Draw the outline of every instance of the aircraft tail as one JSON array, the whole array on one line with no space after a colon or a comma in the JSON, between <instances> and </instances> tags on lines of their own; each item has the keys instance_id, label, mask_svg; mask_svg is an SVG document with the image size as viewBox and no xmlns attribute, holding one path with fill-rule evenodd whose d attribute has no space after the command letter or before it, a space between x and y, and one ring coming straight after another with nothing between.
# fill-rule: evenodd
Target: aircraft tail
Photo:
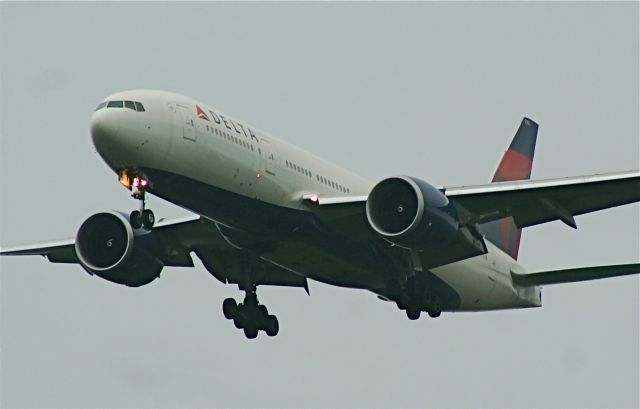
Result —
<instances>
[{"instance_id":1,"label":"aircraft tail","mask_svg":"<svg viewBox=\"0 0 640 409\"><path fill-rule=\"evenodd\" d=\"M524 117L508 149L504 154L492 179L491 183L505 181L526 180L530 178L538 130L538 124L532 120ZM513 259L517 259L521 235L521 229L517 228L511 216L481 225L480 230L486 239L510 255Z\"/></svg>"}]
</instances>

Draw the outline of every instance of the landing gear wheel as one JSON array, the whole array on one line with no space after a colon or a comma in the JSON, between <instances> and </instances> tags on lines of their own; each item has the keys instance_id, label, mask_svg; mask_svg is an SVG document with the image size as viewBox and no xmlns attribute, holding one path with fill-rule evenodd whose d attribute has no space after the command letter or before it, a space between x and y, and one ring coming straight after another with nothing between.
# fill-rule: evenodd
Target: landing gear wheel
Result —
<instances>
[{"instance_id":1,"label":"landing gear wheel","mask_svg":"<svg viewBox=\"0 0 640 409\"><path fill-rule=\"evenodd\" d=\"M266 332L268 336L272 337L277 335L279 331L279 324L276 316L272 315L270 315L266 318L265 323L265 332Z\"/></svg>"},{"instance_id":2,"label":"landing gear wheel","mask_svg":"<svg viewBox=\"0 0 640 409\"><path fill-rule=\"evenodd\" d=\"M223 308L223 313L225 317L226 318L230 320L234 319L237 315L238 306L237 302L233 299L232 298L228 298L224 300L222 308Z\"/></svg>"},{"instance_id":3,"label":"landing gear wheel","mask_svg":"<svg viewBox=\"0 0 640 409\"><path fill-rule=\"evenodd\" d=\"M142 224L145 228L150 229L153 227L155 220L155 216L153 212L149 209L145 209L142 213L141 217L142 223Z\"/></svg>"},{"instance_id":4,"label":"landing gear wheel","mask_svg":"<svg viewBox=\"0 0 640 409\"><path fill-rule=\"evenodd\" d=\"M245 336L249 339L254 339L257 337L259 329L253 325L248 325L248 326L244 328L244 332Z\"/></svg>"},{"instance_id":5,"label":"landing gear wheel","mask_svg":"<svg viewBox=\"0 0 640 409\"><path fill-rule=\"evenodd\" d=\"M256 293L256 286L252 285L245 289L246 294L242 303L237 303L233 298L228 298L223 301L222 309L225 318L232 320L236 328L242 329L245 335L249 339L253 339L257 337L260 331L264 331L270 336L274 336L278 334L279 330L279 324L277 318L273 315L269 315L267 307L259 303Z\"/></svg>"},{"instance_id":6,"label":"landing gear wheel","mask_svg":"<svg viewBox=\"0 0 640 409\"><path fill-rule=\"evenodd\" d=\"M142 216L140 212L136 210L137 211L132 211L129 218L131 226L135 229L138 229L142 227L143 223Z\"/></svg>"},{"instance_id":7,"label":"landing gear wheel","mask_svg":"<svg viewBox=\"0 0 640 409\"><path fill-rule=\"evenodd\" d=\"M406 313L407 317L411 320L416 320L420 318L421 312L419 308L415 307L409 307L408 309L407 307Z\"/></svg>"},{"instance_id":8,"label":"landing gear wheel","mask_svg":"<svg viewBox=\"0 0 640 409\"><path fill-rule=\"evenodd\" d=\"M256 310L258 317L259 320L262 321L266 320L269 314L267 308L263 305L258 305L256 308Z\"/></svg>"},{"instance_id":9,"label":"landing gear wheel","mask_svg":"<svg viewBox=\"0 0 640 409\"><path fill-rule=\"evenodd\" d=\"M439 298L435 297L432 303L429 307L427 312L431 318L436 318L440 316L442 311L442 306Z\"/></svg>"}]
</instances>

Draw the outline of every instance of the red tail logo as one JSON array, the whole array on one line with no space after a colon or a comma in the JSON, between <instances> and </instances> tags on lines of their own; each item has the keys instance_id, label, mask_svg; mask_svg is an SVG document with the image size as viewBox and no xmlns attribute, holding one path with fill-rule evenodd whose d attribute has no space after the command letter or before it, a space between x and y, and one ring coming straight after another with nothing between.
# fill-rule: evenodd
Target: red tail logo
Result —
<instances>
[{"instance_id":1,"label":"red tail logo","mask_svg":"<svg viewBox=\"0 0 640 409\"><path fill-rule=\"evenodd\" d=\"M209 119L203 110L197 105L196 104L196 109L198 118L209 121Z\"/></svg>"},{"instance_id":2,"label":"red tail logo","mask_svg":"<svg viewBox=\"0 0 640 409\"><path fill-rule=\"evenodd\" d=\"M524 118L509 147L502 158L494 176L492 182L496 182L522 180L526 180L530 178L537 136L538 124L528 118ZM514 220L510 217L483 224L479 227L486 238L513 258L517 259L521 235L521 229L516 226Z\"/></svg>"}]
</instances>

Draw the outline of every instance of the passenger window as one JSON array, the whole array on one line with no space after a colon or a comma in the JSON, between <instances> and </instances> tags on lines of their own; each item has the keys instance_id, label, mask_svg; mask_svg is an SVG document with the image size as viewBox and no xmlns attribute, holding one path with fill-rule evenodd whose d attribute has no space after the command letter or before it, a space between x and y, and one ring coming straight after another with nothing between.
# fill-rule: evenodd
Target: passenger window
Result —
<instances>
[{"instance_id":1,"label":"passenger window","mask_svg":"<svg viewBox=\"0 0 640 409\"><path fill-rule=\"evenodd\" d=\"M107 105L108 108L122 108L123 106L123 101L109 101Z\"/></svg>"},{"instance_id":2,"label":"passenger window","mask_svg":"<svg viewBox=\"0 0 640 409\"><path fill-rule=\"evenodd\" d=\"M139 112L145 112L145 110L142 104L143 103L138 102L135 102L136 110Z\"/></svg>"},{"instance_id":3,"label":"passenger window","mask_svg":"<svg viewBox=\"0 0 640 409\"><path fill-rule=\"evenodd\" d=\"M124 101L124 105L126 109L127 108L135 111L136 110L135 105L133 101Z\"/></svg>"},{"instance_id":4,"label":"passenger window","mask_svg":"<svg viewBox=\"0 0 640 409\"><path fill-rule=\"evenodd\" d=\"M95 111L99 110L103 108L107 105L107 104L106 100L105 102L101 102L96 108Z\"/></svg>"}]
</instances>

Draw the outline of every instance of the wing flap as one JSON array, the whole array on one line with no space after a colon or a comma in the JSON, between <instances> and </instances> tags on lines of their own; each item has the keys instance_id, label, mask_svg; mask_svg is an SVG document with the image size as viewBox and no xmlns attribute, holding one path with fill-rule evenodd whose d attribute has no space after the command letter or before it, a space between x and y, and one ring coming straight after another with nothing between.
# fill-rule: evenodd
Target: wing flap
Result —
<instances>
[{"instance_id":1,"label":"wing flap","mask_svg":"<svg viewBox=\"0 0 640 409\"><path fill-rule=\"evenodd\" d=\"M622 265L613 265L588 267L549 271L526 274L511 273L513 283L518 286L525 287L577 282L636 274L640 273L640 264L624 264Z\"/></svg>"}]
</instances>

